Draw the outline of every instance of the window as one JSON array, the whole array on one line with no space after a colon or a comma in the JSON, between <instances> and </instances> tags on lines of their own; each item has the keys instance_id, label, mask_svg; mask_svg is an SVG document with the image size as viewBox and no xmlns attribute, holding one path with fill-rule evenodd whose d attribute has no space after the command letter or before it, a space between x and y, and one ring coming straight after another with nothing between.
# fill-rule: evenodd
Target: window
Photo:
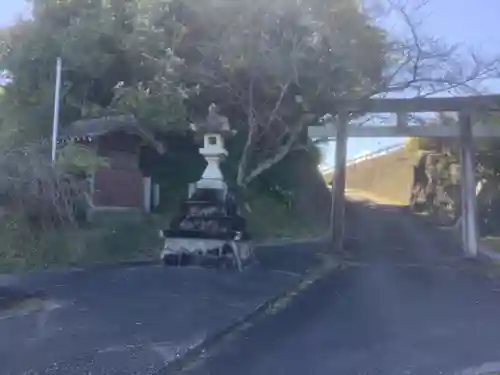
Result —
<instances>
[{"instance_id":1,"label":"window","mask_svg":"<svg viewBox=\"0 0 500 375\"><path fill-rule=\"evenodd\" d=\"M208 144L211 145L216 145L217 143L217 137L215 136L212 136L208 137Z\"/></svg>"}]
</instances>

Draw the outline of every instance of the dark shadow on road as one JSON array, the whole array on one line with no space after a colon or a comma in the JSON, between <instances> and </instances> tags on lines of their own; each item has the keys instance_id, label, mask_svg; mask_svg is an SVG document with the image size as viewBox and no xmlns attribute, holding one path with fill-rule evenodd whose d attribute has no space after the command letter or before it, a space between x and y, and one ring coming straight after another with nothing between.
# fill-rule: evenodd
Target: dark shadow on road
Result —
<instances>
[{"instance_id":1,"label":"dark shadow on road","mask_svg":"<svg viewBox=\"0 0 500 375\"><path fill-rule=\"evenodd\" d=\"M13 309L26 302L32 300L42 300L47 298L45 294L40 291L32 292L28 292L24 290L14 287L0 286L0 312Z\"/></svg>"},{"instance_id":2,"label":"dark shadow on road","mask_svg":"<svg viewBox=\"0 0 500 375\"><path fill-rule=\"evenodd\" d=\"M385 204L380 204L366 200L350 200L346 213L346 239L356 242L357 246L352 249L346 249L349 255L368 260L380 259L391 262L397 259L410 263L418 263L430 265L447 264L465 261L459 239L447 229L438 227L412 214L407 206L401 206Z\"/></svg>"}]
</instances>

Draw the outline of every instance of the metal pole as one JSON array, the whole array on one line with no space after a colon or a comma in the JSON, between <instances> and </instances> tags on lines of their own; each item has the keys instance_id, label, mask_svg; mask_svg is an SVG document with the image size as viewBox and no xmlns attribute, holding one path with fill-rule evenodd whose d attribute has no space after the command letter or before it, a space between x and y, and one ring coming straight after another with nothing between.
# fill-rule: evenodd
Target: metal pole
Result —
<instances>
[{"instance_id":1,"label":"metal pole","mask_svg":"<svg viewBox=\"0 0 500 375\"><path fill-rule=\"evenodd\" d=\"M59 118L60 98L61 78L62 66L62 62L61 58L57 58L56 71L56 79L54 99L54 112L53 116L52 137L52 163L54 166L56 159L56 153L58 134Z\"/></svg>"},{"instance_id":2,"label":"metal pole","mask_svg":"<svg viewBox=\"0 0 500 375\"><path fill-rule=\"evenodd\" d=\"M348 113L339 113L338 117L336 137L336 148L335 165L334 178L332 192L332 235L334 250L339 251L343 249L344 229L345 197L346 174L347 146L348 132L347 134L348 117Z\"/></svg>"},{"instance_id":3,"label":"metal pole","mask_svg":"<svg viewBox=\"0 0 500 375\"><path fill-rule=\"evenodd\" d=\"M478 252L478 238L477 211L476 197L475 160L475 156L471 117L470 113L460 113L459 120L461 137L460 138L461 171L462 201L462 244L466 257L476 257Z\"/></svg>"}]
</instances>

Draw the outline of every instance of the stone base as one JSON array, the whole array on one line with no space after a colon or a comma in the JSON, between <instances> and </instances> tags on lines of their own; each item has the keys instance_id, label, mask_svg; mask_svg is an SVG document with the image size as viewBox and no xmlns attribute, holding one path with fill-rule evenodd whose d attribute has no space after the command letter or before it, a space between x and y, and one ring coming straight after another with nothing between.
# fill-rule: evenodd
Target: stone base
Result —
<instances>
[{"instance_id":1,"label":"stone base","mask_svg":"<svg viewBox=\"0 0 500 375\"><path fill-rule=\"evenodd\" d=\"M164 264L170 266L178 266L195 265L230 268L235 267L242 271L245 265L251 262L253 258L253 244L249 241L232 241L211 239L165 238L164 248L161 254L161 258Z\"/></svg>"}]
</instances>

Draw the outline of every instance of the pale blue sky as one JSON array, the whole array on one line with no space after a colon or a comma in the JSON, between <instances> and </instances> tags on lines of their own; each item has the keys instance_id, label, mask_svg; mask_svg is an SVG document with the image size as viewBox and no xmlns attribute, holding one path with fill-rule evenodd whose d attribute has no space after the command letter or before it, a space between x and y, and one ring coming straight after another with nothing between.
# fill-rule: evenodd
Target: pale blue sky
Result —
<instances>
[{"instance_id":1,"label":"pale blue sky","mask_svg":"<svg viewBox=\"0 0 500 375\"><path fill-rule=\"evenodd\" d=\"M439 37L450 43L459 43L481 49L483 53L494 54L500 54L500 25L499 21L500 11L500 0L430 0L429 4L421 14L423 21L423 27L426 33ZM390 139L380 138L378 139L350 139L349 144L349 158L354 157L362 153L397 143L398 139ZM15 22L17 16L26 9L23 0L4 0L0 14L0 26L4 26ZM329 165L332 161L332 151L333 147L329 148L327 160ZM500 93L500 86L492 86L491 90ZM411 5L413 0L408 0Z\"/></svg>"},{"instance_id":2,"label":"pale blue sky","mask_svg":"<svg viewBox=\"0 0 500 375\"><path fill-rule=\"evenodd\" d=\"M428 5L422 12L422 29L429 35L441 38L452 45L458 43L479 50L486 55L500 55L500 0L430 0ZM392 138L361 138L348 140L348 157L352 158L362 154L401 142L403 140ZM329 146L325 162L330 165L334 163L334 146ZM492 93L500 93L500 85L496 84L489 87ZM410 4L414 1L408 0Z\"/></svg>"},{"instance_id":3,"label":"pale blue sky","mask_svg":"<svg viewBox=\"0 0 500 375\"><path fill-rule=\"evenodd\" d=\"M4 26L9 24L15 21L17 16L22 13L26 11L25 1L21 0L10 0L10 2L5 1L1 8L0 15L0 26Z\"/></svg>"}]
</instances>

